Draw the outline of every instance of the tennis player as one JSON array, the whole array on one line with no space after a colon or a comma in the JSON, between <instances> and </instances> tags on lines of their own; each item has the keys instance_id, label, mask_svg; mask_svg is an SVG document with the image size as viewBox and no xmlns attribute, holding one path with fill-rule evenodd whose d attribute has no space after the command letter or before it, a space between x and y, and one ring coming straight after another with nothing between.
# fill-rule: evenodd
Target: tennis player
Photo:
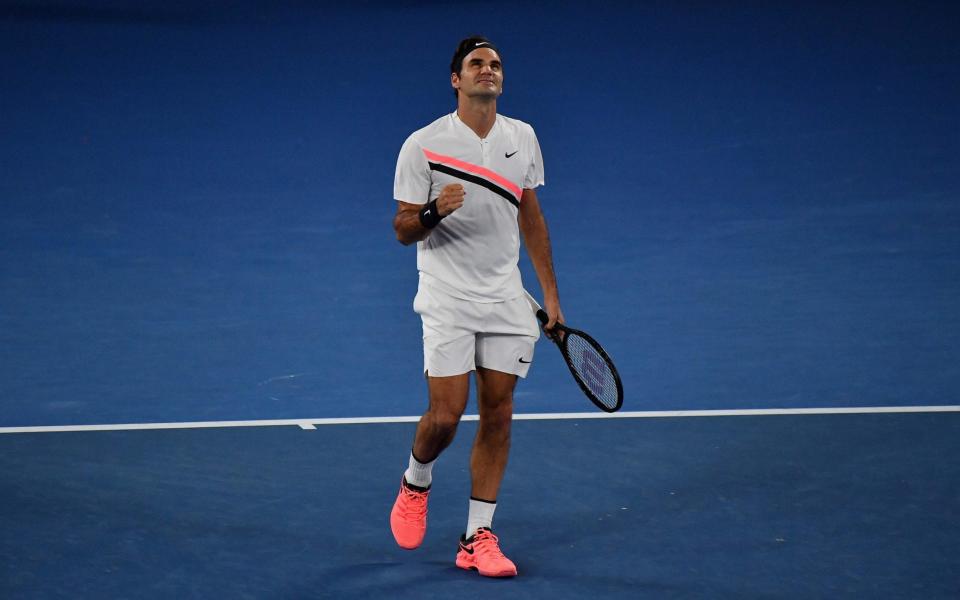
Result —
<instances>
[{"instance_id":1,"label":"tennis player","mask_svg":"<svg viewBox=\"0 0 960 600\"><path fill-rule=\"evenodd\" d=\"M416 549L425 536L432 469L437 458L452 441L468 400L470 372L476 372L479 423L470 461L472 483L466 529L461 538L455 565L487 576L504 577L517 575L516 565L503 554L491 526L510 447L513 392L518 378L527 376L540 330L521 281L518 265L521 233L543 291L548 333L558 321L563 322L546 223L534 189L545 183L541 152L531 125L497 114L497 101L503 90L504 71L500 53L491 41L478 35L460 41L450 65L450 81L457 99L457 109L410 135L401 148L396 169L394 195L399 205L393 224L398 240L405 245L417 242L418 292L413 304L423 323L424 371L428 381L429 407L419 421L409 461L391 515L391 530L401 548Z\"/></svg>"}]
</instances>

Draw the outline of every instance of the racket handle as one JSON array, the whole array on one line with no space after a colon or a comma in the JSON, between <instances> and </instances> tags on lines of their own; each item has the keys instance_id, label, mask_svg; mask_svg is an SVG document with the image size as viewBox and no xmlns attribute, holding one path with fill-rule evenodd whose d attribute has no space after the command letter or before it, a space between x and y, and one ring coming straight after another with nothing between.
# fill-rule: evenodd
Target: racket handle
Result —
<instances>
[{"instance_id":1,"label":"racket handle","mask_svg":"<svg viewBox=\"0 0 960 600\"><path fill-rule=\"evenodd\" d=\"M549 321L549 317L547 313L542 309L538 309L536 316L540 321L542 325L546 325Z\"/></svg>"}]
</instances>

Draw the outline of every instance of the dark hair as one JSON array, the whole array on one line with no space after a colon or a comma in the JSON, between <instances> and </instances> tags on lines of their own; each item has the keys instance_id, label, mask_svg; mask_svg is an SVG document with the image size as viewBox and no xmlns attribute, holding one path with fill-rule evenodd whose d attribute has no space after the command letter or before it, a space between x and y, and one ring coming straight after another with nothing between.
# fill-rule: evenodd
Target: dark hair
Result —
<instances>
[{"instance_id":1,"label":"dark hair","mask_svg":"<svg viewBox=\"0 0 960 600\"><path fill-rule=\"evenodd\" d=\"M488 48L500 55L499 51L491 41L485 37L480 35L473 35L460 41L452 58L450 66L450 74L456 73L458 76L462 69L462 64L465 57L471 52L479 47ZM458 96L458 91L454 89L454 95Z\"/></svg>"}]
</instances>

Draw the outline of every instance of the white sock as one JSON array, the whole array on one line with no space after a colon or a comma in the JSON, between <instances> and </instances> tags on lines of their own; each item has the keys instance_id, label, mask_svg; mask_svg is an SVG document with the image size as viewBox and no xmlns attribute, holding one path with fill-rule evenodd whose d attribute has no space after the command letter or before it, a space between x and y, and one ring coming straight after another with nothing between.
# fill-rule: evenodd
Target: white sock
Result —
<instances>
[{"instance_id":1,"label":"white sock","mask_svg":"<svg viewBox=\"0 0 960 600\"><path fill-rule=\"evenodd\" d=\"M417 487L426 488L430 486L432 482L432 469L436 459L427 463L420 463L411 452L409 460L409 465L404 475L406 482Z\"/></svg>"},{"instance_id":2,"label":"white sock","mask_svg":"<svg viewBox=\"0 0 960 600\"><path fill-rule=\"evenodd\" d=\"M491 528L495 509L496 509L496 502L481 500L471 497L469 503L468 521L466 531L466 537L469 538L481 527Z\"/></svg>"}]
</instances>

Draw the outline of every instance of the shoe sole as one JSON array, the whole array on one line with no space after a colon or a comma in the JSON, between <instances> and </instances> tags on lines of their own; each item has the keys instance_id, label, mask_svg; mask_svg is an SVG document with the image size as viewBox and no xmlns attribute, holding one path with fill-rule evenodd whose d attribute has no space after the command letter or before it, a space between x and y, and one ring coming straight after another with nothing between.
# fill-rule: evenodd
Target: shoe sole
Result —
<instances>
[{"instance_id":1,"label":"shoe sole","mask_svg":"<svg viewBox=\"0 0 960 600\"><path fill-rule=\"evenodd\" d=\"M513 577L517 575L517 572L513 570L507 571L489 572L484 572L474 565L468 564L462 564L458 559L456 566L465 570L475 571L481 575L487 577L502 578Z\"/></svg>"}]
</instances>

